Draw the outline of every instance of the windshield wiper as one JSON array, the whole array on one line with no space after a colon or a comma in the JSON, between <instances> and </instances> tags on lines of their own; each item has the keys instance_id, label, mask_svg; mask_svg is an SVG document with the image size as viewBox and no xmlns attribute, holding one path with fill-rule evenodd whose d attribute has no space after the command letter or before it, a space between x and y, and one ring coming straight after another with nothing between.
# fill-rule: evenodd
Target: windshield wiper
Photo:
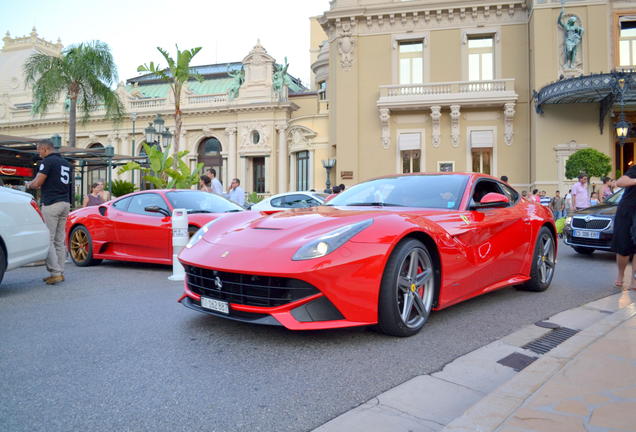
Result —
<instances>
[{"instance_id":1,"label":"windshield wiper","mask_svg":"<svg viewBox=\"0 0 636 432\"><path fill-rule=\"evenodd\" d=\"M199 209L200 210L188 210L187 212L188 214L199 213L212 213L212 211Z\"/></svg>"},{"instance_id":2,"label":"windshield wiper","mask_svg":"<svg viewBox=\"0 0 636 432\"><path fill-rule=\"evenodd\" d=\"M379 207L391 206L404 207L404 205L392 203L378 202L358 202L356 203L348 203L344 205L349 206L381 206Z\"/></svg>"}]
</instances>

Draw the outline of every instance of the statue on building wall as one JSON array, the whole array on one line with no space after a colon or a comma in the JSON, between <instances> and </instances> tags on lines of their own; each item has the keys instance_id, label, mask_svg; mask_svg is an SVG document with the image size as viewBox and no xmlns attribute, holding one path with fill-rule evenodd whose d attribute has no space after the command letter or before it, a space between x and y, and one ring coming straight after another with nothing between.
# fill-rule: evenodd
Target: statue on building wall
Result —
<instances>
[{"instance_id":1,"label":"statue on building wall","mask_svg":"<svg viewBox=\"0 0 636 432\"><path fill-rule=\"evenodd\" d=\"M287 59L286 56L284 60L284 65L280 65L274 64L274 72L272 78L272 83L274 92L278 93L279 95L282 93L284 85L288 84L287 70L289 66Z\"/></svg>"},{"instance_id":2,"label":"statue on building wall","mask_svg":"<svg viewBox=\"0 0 636 432\"><path fill-rule=\"evenodd\" d=\"M244 83L245 77L245 71L243 67L239 70L233 71L227 70L227 74L232 78L232 82L228 90L228 96L230 100L234 99L238 96L240 87Z\"/></svg>"},{"instance_id":3,"label":"statue on building wall","mask_svg":"<svg viewBox=\"0 0 636 432\"><path fill-rule=\"evenodd\" d=\"M570 16L564 24L563 17L566 11L562 8L557 21L558 25L563 29L564 35L564 65L570 69L577 67L576 60L578 48L581 42L584 31L584 28L577 23L577 16Z\"/></svg>"}]
</instances>

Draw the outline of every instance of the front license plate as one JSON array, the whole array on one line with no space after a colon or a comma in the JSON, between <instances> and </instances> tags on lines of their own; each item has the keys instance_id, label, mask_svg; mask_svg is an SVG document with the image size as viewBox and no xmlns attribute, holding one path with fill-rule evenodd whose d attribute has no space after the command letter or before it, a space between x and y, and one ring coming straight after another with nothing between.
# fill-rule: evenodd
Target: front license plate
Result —
<instances>
[{"instance_id":1,"label":"front license plate","mask_svg":"<svg viewBox=\"0 0 636 432\"><path fill-rule=\"evenodd\" d=\"M201 306L204 308L223 313L228 314L229 312L229 307L227 302L201 297Z\"/></svg>"},{"instance_id":2,"label":"front license plate","mask_svg":"<svg viewBox=\"0 0 636 432\"><path fill-rule=\"evenodd\" d=\"M596 231L573 230L573 236L576 237L586 238L593 239L599 239L600 237L600 233Z\"/></svg>"}]
</instances>

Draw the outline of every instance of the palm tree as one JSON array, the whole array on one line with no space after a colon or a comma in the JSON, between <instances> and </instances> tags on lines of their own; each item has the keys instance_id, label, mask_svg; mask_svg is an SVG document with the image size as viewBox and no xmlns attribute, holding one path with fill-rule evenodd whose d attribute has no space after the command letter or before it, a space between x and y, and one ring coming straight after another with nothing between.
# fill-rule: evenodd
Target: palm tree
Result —
<instances>
[{"instance_id":1,"label":"palm tree","mask_svg":"<svg viewBox=\"0 0 636 432\"><path fill-rule=\"evenodd\" d=\"M179 154L179 143L182 125L182 113L180 108L181 94L184 84L191 79L202 81L203 77L199 74L191 70L190 63L192 59L201 49L201 47L181 51L176 45L177 52L176 61L170 55L167 51L158 46L157 49L162 55L168 64L168 69L163 69L153 62L139 66L137 72L149 72L157 76L162 80L171 83L171 89L173 93L175 102L175 123L174 146L174 152Z\"/></svg>"},{"instance_id":2,"label":"palm tree","mask_svg":"<svg viewBox=\"0 0 636 432\"><path fill-rule=\"evenodd\" d=\"M78 103L83 113L83 122L88 119L91 112L102 104L106 110L106 116L118 120L122 118L124 112L124 108L117 94L111 87L117 80L117 71L110 49L106 43L99 41L93 41L70 46L63 50L61 56L52 56L40 53L35 53L28 58L24 66L24 70L26 77L26 83L32 85L34 98L32 112L43 115L50 105L58 101L63 92L70 101L69 124L70 147L75 147L76 141L76 113Z\"/></svg>"}]
</instances>

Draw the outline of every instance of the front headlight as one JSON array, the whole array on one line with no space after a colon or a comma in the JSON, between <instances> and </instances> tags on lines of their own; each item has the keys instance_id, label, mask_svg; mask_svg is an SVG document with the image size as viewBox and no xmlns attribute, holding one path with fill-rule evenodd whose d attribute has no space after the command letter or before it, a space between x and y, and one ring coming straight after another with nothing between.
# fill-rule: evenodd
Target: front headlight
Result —
<instances>
[{"instance_id":1,"label":"front headlight","mask_svg":"<svg viewBox=\"0 0 636 432\"><path fill-rule=\"evenodd\" d=\"M572 221L572 217L571 216L567 216L569 217L566 217L565 221L565 225L569 227L570 226Z\"/></svg>"},{"instance_id":2,"label":"front headlight","mask_svg":"<svg viewBox=\"0 0 636 432\"><path fill-rule=\"evenodd\" d=\"M313 240L299 248L293 256L291 260L305 260L322 257L332 252L352 238L354 236L369 226L373 223L373 219L369 219L364 221L342 227L323 235L318 238Z\"/></svg>"},{"instance_id":3,"label":"front headlight","mask_svg":"<svg viewBox=\"0 0 636 432\"><path fill-rule=\"evenodd\" d=\"M208 231L210 226L221 219L221 217L219 217L202 226L190 239L186 245L185 247L187 248L191 248L199 242Z\"/></svg>"}]
</instances>

